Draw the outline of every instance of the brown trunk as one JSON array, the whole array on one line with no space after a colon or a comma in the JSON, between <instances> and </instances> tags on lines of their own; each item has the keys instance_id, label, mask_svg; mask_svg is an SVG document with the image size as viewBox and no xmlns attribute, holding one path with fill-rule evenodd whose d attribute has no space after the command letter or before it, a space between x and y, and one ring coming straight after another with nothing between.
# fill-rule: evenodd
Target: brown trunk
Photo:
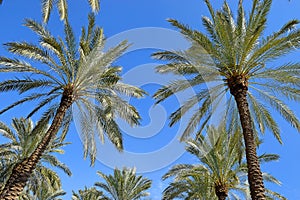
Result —
<instances>
[{"instance_id":1,"label":"brown trunk","mask_svg":"<svg viewBox=\"0 0 300 200\"><path fill-rule=\"evenodd\" d=\"M55 137L62 123L65 114L67 110L72 104L73 100L72 96L72 90L66 90L63 94L60 105L52 122L52 123L44 137L32 154L21 162L15 165L9 178L6 183L4 188L1 193L0 198L2 200L17 200L19 195L23 190L25 186L27 181L31 175L37 164L40 160L40 158L46 149L49 144L51 139Z\"/></svg>"},{"instance_id":2,"label":"brown trunk","mask_svg":"<svg viewBox=\"0 0 300 200\"><path fill-rule=\"evenodd\" d=\"M252 125L252 121L247 100L248 82L246 78L242 76L237 76L228 80L228 84L230 89L231 94L235 97L235 99L238 109L241 123L243 131L245 145L248 173L248 181L250 185L250 190L252 200L264 200L265 196L264 192L265 192L262 174L260 168L260 166L256 151L256 144Z\"/></svg>"},{"instance_id":3,"label":"brown trunk","mask_svg":"<svg viewBox=\"0 0 300 200\"><path fill-rule=\"evenodd\" d=\"M215 184L215 187L214 185L216 195L218 198L218 200L226 200L226 199L228 195L228 189L226 185L222 184L218 183L220 184Z\"/></svg>"}]
</instances>

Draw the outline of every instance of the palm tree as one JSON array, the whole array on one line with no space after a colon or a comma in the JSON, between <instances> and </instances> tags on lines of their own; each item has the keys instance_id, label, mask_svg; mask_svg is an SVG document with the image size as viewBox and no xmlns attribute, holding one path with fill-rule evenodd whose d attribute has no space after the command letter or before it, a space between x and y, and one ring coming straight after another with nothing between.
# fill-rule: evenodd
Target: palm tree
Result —
<instances>
[{"instance_id":1,"label":"palm tree","mask_svg":"<svg viewBox=\"0 0 300 200\"><path fill-rule=\"evenodd\" d=\"M54 190L49 191L49 187L48 187L45 185L41 185L38 190L36 194L35 195L31 195L33 194L26 192L28 193L21 194L19 197L20 200L62 200L62 199L58 197L62 197L63 196L67 193L61 190Z\"/></svg>"},{"instance_id":2,"label":"palm tree","mask_svg":"<svg viewBox=\"0 0 300 200\"><path fill-rule=\"evenodd\" d=\"M145 191L148 190L151 186L152 181L146 178L144 178L140 175L136 175L135 169L131 169L123 168L122 170L116 169L114 170L114 174L112 175L106 175L101 172L98 171L97 173L100 177L104 179L105 182L96 182L95 185L99 187L105 191L109 197L105 197L113 200L135 200L140 199L143 197L149 196L149 193Z\"/></svg>"},{"instance_id":3,"label":"palm tree","mask_svg":"<svg viewBox=\"0 0 300 200\"><path fill-rule=\"evenodd\" d=\"M299 22L292 19L278 31L265 38L261 37L266 27L268 14L273 0L253 0L252 10L246 19L242 0L239 1L237 18L234 18L229 6L225 0L222 10L215 11L209 0L205 0L212 18L202 17L203 24L206 29L207 34L194 30L172 19L168 21L180 30L183 35L191 41L192 47L186 51L166 51L153 54L154 58L171 61L169 63L158 67L157 71L161 73L173 73L185 76L186 80L178 80L158 90L154 96L158 103L166 99L173 94L183 91L190 87L195 88L196 94L188 100L170 116L172 126L187 112L194 109L195 105L200 105L193 114L181 138L183 140L193 133L200 134L214 113L219 113L215 110L222 104L221 100L228 92L230 97L227 104L224 118L228 120L227 126L231 129L242 126L246 151L249 181L252 199L265 199L263 179L257 155L254 130L258 129L263 133L268 128L281 143L279 127L272 115L270 109L274 108L279 114L300 132L300 123L296 116L281 99L299 101L300 63L289 63L276 67L266 64L300 47L300 30L293 27ZM205 89L209 83L213 86L209 89ZM270 105L269 109L263 105ZM199 92L199 88L204 89Z\"/></svg>"},{"instance_id":4,"label":"palm tree","mask_svg":"<svg viewBox=\"0 0 300 200\"><path fill-rule=\"evenodd\" d=\"M45 134L48 128L47 124L40 126L34 126L32 120L23 118L17 119L16 118L12 120L12 126L14 130L10 129L8 126L1 122L0 123L0 134L9 141L8 142L0 145L0 154L2 158L2 162L0 168L0 172L1 182L5 182L9 177L14 165L26 158L32 153ZM53 153L63 154L64 152L61 148L69 143L62 143L58 137L57 139L52 140L42 156L35 169L29 178L27 185L24 189L22 196L23 199L32 199L39 195L46 195L50 196L50 193L58 194L58 192L61 188L61 183L60 178L57 173L48 167L46 166L49 165L58 168L70 176L71 176L71 172L68 167L57 159ZM61 190L59 194L63 194ZM40 199L47 199L45 198L37 198ZM31 195L31 198L27 197Z\"/></svg>"},{"instance_id":5,"label":"palm tree","mask_svg":"<svg viewBox=\"0 0 300 200\"><path fill-rule=\"evenodd\" d=\"M67 18L67 8L68 10L67 0L56 0L58 1L50 0L42 0L42 10L43 20L46 24L48 22L51 12L53 8L53 4L57 4L56 5L58 9L61 20L66 20ZM93 12L97 13L100 9L100 0L88 0L88 2Z\"/></svg>"},{"instance_id":6,"label":"palm tree","mask_svg":"<svg viewBox=\"0 0 300 200\"><path fill-rule=\"evenodd\" d=\"M94 15L89 15L89 25L87 30L83 27L79 45L76 45L75 36L68 22L65 22L65 36L64 40L60 38L56 39L42 24L32 20L26 20L25 25L36 33L39 37L39 45L32 44L25 42L13 42L5 44L10 52L24 57L40 63L39 67L35 67L24 61L4 57L0 57L0 71L5 73L12 72L17 72L17 76L22 74L22 77L10 79L0 82L0 91L17 91L22 94L27 92L27 96L0 111L0 114L14 107L23 103L32 101L39 102L36 107L31 111L27 117L29 117L38 112L42 109L44 112L40 122L53 118L52 123L44 137L32 154L14 167L11 176L7 182L5 188L0 196L3 199L11 199L16 198L23 189L30 175L39 161L41 156L62 125L64 129L61 137L64 138L72 118L72 105L77 106L79 112L75 115L80 117L83 141L84 145L84 157L90 156L93 165L97 151L95 139L96 135L104 142L104 133L119 150L123 148L121 132L115 120L116 117L119 117L131 125L138 125L140 117L136 109L127 102L121 98L121 96L140 97L144 95L143 91L136 87L122 83L120 75L121 67L111 65L125 51L128 46L125 41L105 52L103 50L104 43L103 32L101 28L95 26L95 19ZM29 76L25 76L26 72Z\"/></svg>"},{"instance_id":7,"label":"palm tree","mask_svg":"<svg viewBox=\"0 0 300 200\"><path fill-rule=\"evenodd\" d=\"M167 200L168 199L180 198L189 199L214 199L225 200L228 196L231 199L240 199L239 195L243 194L244 195L243 199L247 199L248 189L248 185L245 178L247 169L244 159L244 151L242 142L240 137L241 133L237 131L233 134L229 136L225 129L225 126L219 126L218 128L208 127L206 131L207 137L201 136L195 141L191 140L187 141L187 151L198 158L201 164L180 164L175 166L163 176L163 180L167 179L171 177L175 177L173 182L163 191L163 199ZM278 160L279 156L272 154L264 154L258 158L262 162L267 162L275 160ZM267 190L267 197L271 199L286 199L277 193ZM273 183L280 184L280 182L272 176L264 172L263 176L265 180Z\"/></svg>"},{"instance_id":8,"label":"palm tree","mask_svg":"<svg viewBox=\"0 0 300 200\"><path fill-rule=\"evenodd\" d=\"M73 190L72 200L92 200L90 199L97 200L109 200L105 197L104 197L102 192L97 190L95 190L97 189L93 187L91 188L86 188L85 186L84 190L79 190L78 193L75 193Z\"/></svg>"}]
</instances>

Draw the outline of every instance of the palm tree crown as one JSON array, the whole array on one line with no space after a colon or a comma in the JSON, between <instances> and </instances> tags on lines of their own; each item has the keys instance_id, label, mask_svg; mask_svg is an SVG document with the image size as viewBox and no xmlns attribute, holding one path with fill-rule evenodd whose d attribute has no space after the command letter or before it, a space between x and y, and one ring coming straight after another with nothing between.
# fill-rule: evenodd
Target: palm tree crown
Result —
<instances>
[{"instance_id":1,"label":"palm tree crown","mask_svg":"<svg viewBox=\"0 0 300 200\"><path fill-rule=\"evenodd\" d=\"M97 188L94 187L90 188L86 188L85 186L84 190L79 190L78 193L75 193L73 190L72 200L92 200L90 199L97 200L109 200L105 197L104 197L102 192L95 189Z\"/></svg>"},{"instance_id":2,"label":"palm tree crown","mask_svg":"<svg viewBox=\"0 0 300 200\"><path fill-rule=\"evenodd\" d=\"M145 191L151 187L151 185L152 181L146 178L144 178L140 175L136 176L135 169L131 169L123 168L122 170L116 169L114 170L114 174L112 175L106 175L101 172L97 172L97 173L100 177L104 179L105 182L99 182L95 183L95 186L97 186L101 188L108 196L105 196L109 199L118 200L134 200L141 199L146 196L149 196L149 193Z\"/></svg>"},{"instance_id":3,"label":"palm tree crown","mask_svg":"<svg viewBox=\"0 0 300 200\"><path fill-rule=\"evenodd\" d=\"M238 131L230 135L227 133L224 126L220 126L216 128L211 126L206 129L207 136L199 136L196 141L192 140L187 141L186 151L197 157L201 163L197 164L179 164L174 166L163 176L163 180L173 177L175 178L163 192L163 199L167 200L176 198L191 199L221 199L225 200L226 198L233 199L240 199L240 196L243 195L243 199L247 199L248 195L248 185L246 179L245 180L247 170L246 163L244 160L244 150L241 138L241 133ZM264 154L259 157L260 162L267 162L275 160L278 160L279 156L274 154ZM267 196L271 199L286 199L279 194L273 191L267 190ZM264 179L272 183L281 184L278 180L269 174L263 173Z\"/></svg>"},{"instance_id":4,"label":"palm tree crown","mask_svg":"<svg viewBox=\"0 0 300 200\"><path fill-rule=\"evenodd\" d=\"M219 105L224 107L222 99L225 95L230 95L223 116L227 121L227 126L231 129L237 129L241 124L245 141L251 194L253 199L264 199L264 188L256 151L255 134L256 127L263 134L266 129L270 130L278 140L282 143L278 124L271 114L271 107L300 132L300 123L295 114L281 99L300 101L299 83L300 63L290 63L275 67L270 62L300 47L300 30L294 28L299 22L293 19L287 23L278 31L264 38L262 37L267 23L267 17L273 0L253 0L252 9L247 19L246 17L242 0L239 1L237 18L234 17L226 1L221 10L215 11L209 0L204 0L212 17L202 17L203 24L206 29L207 35L192 29L170 18L171 24L178 28L184 36L191 41L192 47L185 51L172 51L160 52L153 54L154 58L171 61L170 63L157 67L158 72L163 73L169 72L185 76L186 80L178 80L160 89L154 96L160 103L173 94L195 86L196 94L188 100L170 116L171 125L179 121L182 115L193 109L196 105L200 105L195 111L183 133L182 141L192 133L200 134L215 112ZM205 89L210 82L213 87ZM270 105L269 109L263 105Z\"/></svg>"},{"instance_id":5,"label":"palm tree crown","mask_svg":"<svg viewBox=\"0 0 300 200\"><path fill-rule=\"evenodd\" d=\"M0 145L0 154L2 158L0 172L1 182L5 182L8 178L15 164L26 158L32 153L47 130L48 126L47 124L39 125L34 126L32 120L23 118L17 119L16 118L12 120L12 126L15 132L6 125L0 121L0 129L1 135L9 141ZM42 156L40 161L29 179L21 199L36 198L43 193L44 195L58 192L62 195L61 186L61 182L58 174L44 164L47 164L60 169L70 176L71 176L71 172L69 168L58 160L53 154L54 153L64 154L64 152L61 148L69 143L62 143L58 137L57 139L52 140L46 151Z\"/></svg>"},{"instance_id":6,"label":"palm tree crown","mask_svg":"<svg viewBox=\"0 0 300 200\"><path fill-rule=\"evenodd\" d=\"M122 149L121 134L114 119L115 117L119 117L123 119L131 125L138 125L140 117L135 108L120 98L120 94L135 97L139 97L143 96L144 92L136 87L122 83L120 75L121 67L111 65L127 48L126 42L123 42L117 46L108 50L107 52L103 52L104 45L104 41L102 29L95 26L95 17L89 14L89 24L88 29L82 28L82 33L77 52L75 37L68 23L65 24L65 44L61 38L56 39L40 24L32 20L27 20L25 25L35 32L39 36L40 46L24 42L14 42L5 44L10 52L41 63L46 65L44 68L40 67L35 67L24 61L2 57L0 57L1 72L17 72L28 73L29 75L0 82L0 91L17 91L21 94L26 93L30 93L25 97L0 111L2 113L18 105L31 101L40 100L40 103L26 117L30 117L46 106L48 109L44 112L42 120L52 118L55 114L59 106L59 102L68 101L77 105L82 122L81 126L84 140L85 152L85 156L89 151L94 162L95 148L93 130L97 128L100 139L103 139L103 132L107 133L109 138L115 144L117 148ZM69 107L64 118L66 130L63 133L62 138L66 134L69 122L72 120L71 113L72 109ZM92 98L95 102L91 101Z\"/></svg>"},{"instance_id":7,"label":"palm tree crown","mask_svg":"<svg viewBox=\"0 0 300 200\"><path fill-rule=\"evenodd\" d=\"M20 192L25 184L26 178L20 176L19 172L28 178L33 169L51 140L56 134L61 126L65 127L61 137L64 138L68 130L72 117L72 106L77 108L78 112L76 116L80 117L80 125L84 146L84 157L89 156L93 165L97 154L96 147L95 137L99 138L104 143L104 133L112 143L120 150L123 148L121 132L115 120L117 116L131 125L135 125L139 124L140 117L136 109L126 101L121 98L125 96L134 97L142 97L145 93L140 89L133 86L122 83L120 75L121 67L112 65L115 60L125 51L128 45L124 42L104 52L104 43L103 32L101 28L95 26L95 19L94 15L89 15L89 24L86 30L83 26L79 45L76 44L75 37L67 19L64 26L65 38L55 38L43 25L32 20L26 20L25 25L35 32L39 37L39 45L32 44L27 42L13 42L5 44L11 53L30 59L41 64L41 66L36 67L24 61L4 57L0 57L0 72L18 72L18 76L22 73L22 78L14 78L0 82L0 91L18 91L20 94L27 93L27 96L0 111L2 113L16 106L26 102L35 101L39 101L36 107L27 116L28 118L42 109L45 110L40 122L46 121L53 118L52 122L45 136L33 153L15 168L10 179L4 193L10 190L9 188L14 188ZM16 183L20 186L15 187Z\"/></svg>"}]
</instances>

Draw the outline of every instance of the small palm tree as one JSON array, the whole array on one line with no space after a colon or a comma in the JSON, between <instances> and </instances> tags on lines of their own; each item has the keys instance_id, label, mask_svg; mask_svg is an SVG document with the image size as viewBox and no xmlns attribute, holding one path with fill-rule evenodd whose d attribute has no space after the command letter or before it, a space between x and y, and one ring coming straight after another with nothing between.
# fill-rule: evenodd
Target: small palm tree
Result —
<instances>
[{"instance_id":1,"label":"small palm tree","mask_svg":"<svg viewBox=\"0 0 300 200\"><path fill-rule=\"evenodd\" d=\"M75 193L73 190L72 200L110 200L105 197L104 197L102 192L97 190L95 190L97 189L93 187L91 188L86 188L86 186L84 190L79 190L78 193Z\"/></svg>"},{"instance_id":2,"label":"small palm tree","mask_svg":"<svg viewBox=\"0 0 300 200\"><path fill-rule=\"evenodd\" d=\"M31 193L27 191L27 192L23 194L22 192L20 196L19 195L19 200L62 200L60 197L64 196L67 193L61 190L49 190L49 186L45 185L41 185L38 190L36 194L34 195Z\"/></svg>"},{"instance_id":3,"label":"small palm tree","mask_svg":"<svg viewBox=\"0 0 300 200\"><path fill-rule=\"evenodd\" d=\"M54 4L56 4L56 5L58 9L61 20L67 20L67 15L68 9L67 0L56 0L58 1L50 0L42 0L42 10L43 20L46 24L48 21ZM92 11L97 13L100 9L100 0L88 0L88 2L92 10Z\"/></svg>"},{"instance_id":4,"label":"small palm tree","mask_svg":"<svg viewBox=\"0 0 300 200\"><path fill-rule=\"evenodd\" d=\"M8 142L0 145L0 153L2 160L0 171L1 182L5 182L9 177L14 165L26 158L32 153L45 134L48 128L47 124L36 126L34 126L32 120L23 118L17 119L16 118L12 120L12 126L14 130L10 129L8 126L1 122L0 123L0 134L9 141ZM67 166L59 161L53 154L54 153L64 154L64 152L61 148L68 144L60 141L58 137L54 140L52 140L35 169L29 178L27 185L22 194L22 199L39 199L47 199L40 196L46 197L46 195L51 196L55 194L62 194L62 191L58 192L61 188L61 182L57 173L44 165L50 165L60 169L70 176L71 176L71 172Z\"/></svg>"},{"instance_id":5,"label":"small palm tree","mask_svg":"<svg viewBox=\"0 0 300 200\"><path fill-rule=\"evenodd\" d=\"M98 182L94 185L99 187L103 190L105 195L107 195L106 198L114 200L135 200L140 199L143 197L149 196L149 193L145 191L148 190L151 186L152 181L146 178L143 178L141 175L137 176L135 172L135 169L131 169L123 168L122 170L116 169L114 170L114 174L112 175L106 175L101 172L97 172L97 173L100 177L104 179L105 182Z\"/></svg>"},{"instance_id":6,"label":"small palm tree","mask_svg":"<svg viewBox=\"0 0 300 200\"><path fill-rule=\"evenodd\" d=\"M163 176L163 180L174 176L174 181L163 191L163 199L167 200L176 198L195 199L214 199L225 200L228 196L231 199L240 199L239 195L243 194L244 195L243 199L246 199L248 194L248 185L245 178L247 169L246 164L243 160L244 156L244 151L242 142L240 137L241 133L237 132L229 136L226 131L224 125L217 128L211 127L207 128L207 137L201 136L195 141L191 140L187 142L187 151L198 158L201 164L180 164L175 166L167 173ZM279 155L269 154L264 154L258 158L262 162L277 160ZM278 194L278 193L267 190L267 196L273 199L286 199ZM266 173L263 174L264 179L273 183L280 184L280 182L270 175Z\"/></svg>"},{"instance_id":7,"label":"small palm tree","mask_svg":"<svg viewBox=\"0 0 300 200\"><path fill-rule=\"evenodd\" d=\"M197 93L187 101L176 111L170 117L170 125L175 124L184 114L193 109L195 105L199 105L183 133L182 140L186 139L192 133L200 134L213 115L221 104L225 94L230 96L225 112L224 118L228 120L227 126L231 129L235 129L241 126L243 131L248 169L248 176L252 199L265 199L263 179L256 151L255 130L260 130L263 134L267 128L272 132L277 139L281 142L279 127L272 115L270 108L277 110L279 114L300 132L300 123L295 114L281 99L300 101L299 85L300 63L290 63L276 67L266 64L300 47L300 30L293 27L299 23L297 20L291 20L278 31L265 38L262 37L267 23L267 17L273 0L253 0L252 10L246 19L242 0L239 1L237 18L234 17L226 1L224 3L222 10L215 11L209 0L204 0L211 14L211 19L207 17L202 18L203 24L206 29L207 34L194 30L172 19L168 21L180 30L183 35L191 41L192 47L186 51L172 51L160 52L153 54L154 58L171 61L170 63L157 67L158 72L163 73L169 72L185 76L186 80L178 80L162 88L154 95L158 103L166 99L173 94L193 87ZM209 89L205 89L209 83L213 86ZM270 104L269 108L264 106Z\"/></svg>"},{"instance_id":8,"label":"small palm tree","mask_svg":"<svg viewBox=\"0 0 300 200\"><path fill-rule=\"evenodd\" d=\"M120 97L123 95L133 97L142 97L145 93L136 87L122 83L120 75L121 67L111 65L125 51L128 46L125 41L115 47L110 49L106 52L103 51L104 45L103 32L101 28L95 26L95 19L94 15L89 15L89 25L87 29L83 27L79 45L77 45L74 34L68 22L65 22L65 38L55 38L43 25L32 20L26 20L25 25L36 33L39 37L39 45L32 44L27 42L14 42L5 44L10 52L40 63L39 67L34 67L27 62L17 59L13 59L5 57L0 57L0 71L5 73L12 72L17 72L21 77L7 80L0 82L0 91L17 91L22 94L27 92L27 96L0 111L0 114L14 107L23 103L32 101L39 102L35 108L28 114L28 118L42 109L45 111L40 122L54 118L48 130L43 139L30 156L14 167L10 177L0 197L3 199L10 198L16 198L23 189L25 184L50 142L55 136L62 125L64 126L62 138L64 138L72 118L72 105L77 106L79 112L75 114L80 118L84 148L84 157L90 156L93 165L97 153L96 146L95 137L99 138L104 142L104 133L120 151L123 147L122 140L122 134L114 118L119 117L131 125L135 125L139 124L140 117L136 109Z\"/></svg>"}]
</instances>

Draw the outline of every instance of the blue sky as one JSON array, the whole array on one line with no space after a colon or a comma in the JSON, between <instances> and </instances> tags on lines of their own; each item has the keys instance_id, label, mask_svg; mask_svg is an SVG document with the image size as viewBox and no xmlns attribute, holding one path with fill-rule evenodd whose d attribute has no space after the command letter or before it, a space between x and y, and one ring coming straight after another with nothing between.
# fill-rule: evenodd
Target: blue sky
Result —
<instances>
[{"instance_id":1,"label":"blue sky","mask_svg":"<svg viewBox=\"0 0 300 200\"><path fill-rule=\"evenodd\" d=\"M187 44L176 33L166 20L168 18L174 18L198 30L203 30L201 22L201 16L208 15L206 7L202 0L191 0L187 1L173 0L154 0L150 1L132 0L101 0L101 11L97 16L97 24L103 28L106 36L112 43L128 36L129 42L133 43L133 48L117 62L124 67L124 77L127 82L139 85L151 95L139 100L130 100L138 109L143 119L141 128L133 130L122 124L124 132L124 143L128 156L115 158L113 154L104 150L110 146L100 147L98 160L93 168L89 166L89 160L82 160L82 145L75 125L73 124L66 140L73 143L65 148L65 155L59 156L60 160L66 163L71 169L74 175L70 178L62 174L63 189L69 193L63 199L70 199L72 189L77 190L86 186L90 187L95 182L101 179L95 174L98 170L108 173L112 172L111 165L133 165L138 162L138 171L151 171L143 173L147 177L154 180L150 193L153 200L160 199L160 193L168 182L162 182L160 178L174 163L195 163L196 159L185 154L181 155L182 145L175 143L180 135L181 127L185 124L184 120L179 124L169 129L167 116L178 107L183 97L173 97L165 103L157 107L153 107L154 100L150 97L159 86L174 77L162 77L151 72L158 62L150 58L150 54L160 49L172 49L185 48ZM280 145L271 134L266 133L263 137L264 142L259 149L259 153L278 153L281 157L280 161L262 165L262 170L271 173L283 183L282 187L274 186L269 186L274 190L281 193L289 199L300 199L300 186L298 170L300 166L299 158L300 152L300 136L298 132L278 117L281 127L284 145ZM25 41L36 42L36 38L31 31L22 25L26 17L41 21L40 0L23 1L7 0L0 7L0 43L15 41ZM268 27L265 34L278 30L286 22L291 19L300 18L300 1L276 0L273 4L269 17ZM90 10L86 0L69 1L70 22L79 38L81 25L86 25L88 14ZM9 124L13 116L24 116L30 109L30 105L26 104L0 116L0 120ZM62 23L59 19L55 9L51 16L48 26L54 35L62 35ZM8 99L6 94L1 94L0 108L6 105L14 99L18 98L17 94L11 93ZM278 63L300 60L298 51L279 60ZM292 102L290 106L299 117L299 106ZM228 0L234 13L238 1ZM220 8L222 1L214 0L211 1L215 8ZM0 55L8 55L5 49L1 45ZM8 75L0 75L1 80ZM249 0L245 5L248 9ZM170 158L165 163L165 158ZM135 46L134 42L140 44ZM153 76L153 80L148 79Z\"/></svg>"}]
</instances>

